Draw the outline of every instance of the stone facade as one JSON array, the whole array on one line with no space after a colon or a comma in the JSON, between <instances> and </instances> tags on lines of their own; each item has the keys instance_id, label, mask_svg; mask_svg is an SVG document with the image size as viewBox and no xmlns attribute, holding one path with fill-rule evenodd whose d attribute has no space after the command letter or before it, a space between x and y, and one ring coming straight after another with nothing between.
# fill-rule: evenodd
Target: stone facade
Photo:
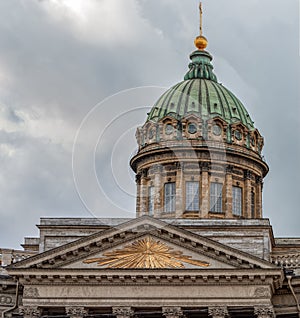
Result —
<instances>
[{"instance_id":1,"label":"stone facade","mask_svg":"<svg viewBox=\"0 0 300 318\"><path fill-rule=\"evenodd\" d=\"M150 312L156 317L191 317L195 314L200 317L276 317L293 317L297 312L296 302L280 263L276 263L278 250L282 254L289 254L289 250L300 252L299 240L275 240L272 234L272 230L267 220L214 220L200 220L196 222L185 219L177 219L175 224L143 216L145 217L125 221L107 220L98 220L100 229L94 229L93 234L87 235L82 231L81 239L76 239L71 242L67 240L58 247L50 249L5 268L3 276L16 278L22 288L18 289L19 306L15 307L16 297L12 298L9 305L0 307L2 311L8 311L5 317L12 313L21 314L25 317L43 316L98 317L102 315L113 315L117 317L143 316ZM85 260L93 258L101 259L110 253L118 251L144 237L152 237L155 241L166 244L170 249L193 260L200 260L210 264L206 269L185 262L183 268L156 269L108 268L95 263L85 264ZM254 247L253 238L260 235L263 237L261 249L270 246L265 258L241 251L231 246L227 243L236 240L236 248L241 237ZM71 234L78 225L78 219L43 219L43 232L54 233L59 225L67 224ZM295 276L290 280L297 299L300 295L300 278ZM1 294L14 296L16 292L16 284L11 280L11 287L3 290ZM57 231L54 236L66 240L67 232ZM217 239L220 234L228 241L220 243ZM80 220L83 228L91 222ZM293 263L293 271L297 270L300 266ZM248 235L252 227L253 237ZM238 227L241 235L236 236ZM281 243L277 248L275 242ZM119 226L111 227L112 223Z\"/></svg>"}]
</instances>

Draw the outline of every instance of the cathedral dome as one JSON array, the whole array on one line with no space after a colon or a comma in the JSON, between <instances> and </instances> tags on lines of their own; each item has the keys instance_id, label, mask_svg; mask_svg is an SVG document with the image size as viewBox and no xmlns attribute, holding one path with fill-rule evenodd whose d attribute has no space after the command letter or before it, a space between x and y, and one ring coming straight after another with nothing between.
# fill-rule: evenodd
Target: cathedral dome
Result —
<instances>
[{"instance_id":1,"label":"cathedral dome","mask_svg":"<svg viewBox=\"0 0 300 318\"><path fill-rule=\"evenodd\" d=\"M164 93L155 104L148 116L147 121L158 122L166 116L171 116L177 119L182 119L191 114L206 120L209 119L213 119L218 117L223 119L229 124L240 122L250 130L254 129L253 123L247 111L241 102L237 97L221 84L213 81L201 78L196 78L183 81L175 85Z\"/></svg>"},{"instance_id":2,"label":"cathedral dome","mask_svg":"<svg viewBox=\"0 0 300 318\"><path fill-rule=\"evenodd\" d=\"M212 57L207 51L201 50L197 50L190 55L191 61L189 65L189 69L182 82L175 85L165 92L158 100L152 108L148 115L146 122L137 133L137 136L140 149L154 143L158 143L162 144L169 141L173 143L176 140L192 140L201 142L218 142L225 146L226 144L235 145L243 152L245 148L255 152L260 156L263 146L263 139L258 130L254 127L254 123L246 109L240 100L229 90L220 83L219 84L217 78L213 71L213 67L211 63Z\"/></svg>"},{"instance_id":3,"label":"cathedral dome","mask_svg":"<svg viewBox=\"0 0 300 318\"><path fill-rule=\"evenodd\" d=\"M147 121L158 122L168 115L179 120L184 118L191 114L201 118L203 120L207 120L217 118L222 118L228 124L241 123L250 130L254 130L254 124L247 111L239 99L230 91L221 84L217 82L217 77L212 73L213 67L210 62L212 58L208 52L199 50L191 53L191 58L192 62L189 66L190 70L185 76L185 80L173 86L162 95L152 108L148 116Z\"/></svg>"}]
</instances>

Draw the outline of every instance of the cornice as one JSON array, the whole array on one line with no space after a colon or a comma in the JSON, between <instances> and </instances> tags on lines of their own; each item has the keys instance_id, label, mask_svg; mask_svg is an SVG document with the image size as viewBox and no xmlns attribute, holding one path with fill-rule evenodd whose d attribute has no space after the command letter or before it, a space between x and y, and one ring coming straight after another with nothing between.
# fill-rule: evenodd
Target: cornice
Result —
<instances>
[{"instance_id":1,"label":"cornice","mask_svg":"<svg viewBox=\"0 0 300 318\"><path fill-rule=\"evenodd\" d=\"M120 285L204 285L269 285L274 286L275 289L281 287L282 275L282 271L279 269L204 269L182 269L178 270L174 269L114 269L23 269L14 269L13 274L19 278L23 285L78 285L111 285L113 284Z\"/></svg>"}]
</instances>

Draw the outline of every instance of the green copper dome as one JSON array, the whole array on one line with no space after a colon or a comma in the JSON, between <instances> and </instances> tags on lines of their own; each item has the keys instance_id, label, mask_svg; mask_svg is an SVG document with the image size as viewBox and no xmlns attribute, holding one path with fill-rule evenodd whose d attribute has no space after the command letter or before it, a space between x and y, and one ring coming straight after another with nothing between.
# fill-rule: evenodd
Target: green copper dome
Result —
<instances>
[{"instance_id":1,"label":"green copper dome","mask_svg":"<svg viewBox=\"0 0 300 318\"><path fill-rule=\"evenodd\" d=\"M221 84L217 82L217 78L213 72L213 67L210 63L212 59L211 55L207 52L198 50L191 54L191 62L189 66L189 70L183 81L175 85L163 94L156 103L148 115L147 121L157 122L167 116L174 117L179 120L184 118L189 115L193 114L199 117L203 120L207 120L219 117L223 119L229 124L240 122L250 130L254 130L253 122L250 117L247 111L241 102L237 97Z\"/></svg>"}]
</instances>

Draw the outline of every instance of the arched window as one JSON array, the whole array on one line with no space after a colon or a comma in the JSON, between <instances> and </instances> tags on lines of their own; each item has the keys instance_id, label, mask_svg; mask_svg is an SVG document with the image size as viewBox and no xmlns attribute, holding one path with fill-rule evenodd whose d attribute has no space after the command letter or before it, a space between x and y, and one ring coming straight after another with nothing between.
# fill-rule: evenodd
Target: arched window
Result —
<instances>
[{"instance_id":1,"label":"arched window","mask_svg":"<svg viewBox=\"0 0 300 318\"><path fill-rule=\"evenodd\" d=\"M199 211L199 182L189 181L187 182L186 183L186 194L185 198L186 206L186 211Z\"/></svg>"},{"instance_id":2,"label":"arched window","mask_svg":"<svg viewBox=\"0 0 300 318\"><path fill-rule=\"evenodd\" d=\"M211 212L222 213L222 194L223 184L215 182L212 182L210 185L210 210Z\"/></svg>"},{"instance_id":3,"label":"arched window","mask_svg":"<svg viewBox=\"0 0 300 318\"><path fill-rule=\"evenodd\" d=\"M242 216L242 188L233 186L232 191L232 207L233 215Z\"/></svg>"},{"instance_id":4,"label":"arched window","mask_svg":"<svg viewBox=\"0 0 300 318\"><path fill-rule=\"evenodd\" d=\"M176 211L175 210L175 203L176 191L175 182L168 182L170 183L165 183L164 188L164 212L168 213Z\"/></svg>"}]
</instances>

